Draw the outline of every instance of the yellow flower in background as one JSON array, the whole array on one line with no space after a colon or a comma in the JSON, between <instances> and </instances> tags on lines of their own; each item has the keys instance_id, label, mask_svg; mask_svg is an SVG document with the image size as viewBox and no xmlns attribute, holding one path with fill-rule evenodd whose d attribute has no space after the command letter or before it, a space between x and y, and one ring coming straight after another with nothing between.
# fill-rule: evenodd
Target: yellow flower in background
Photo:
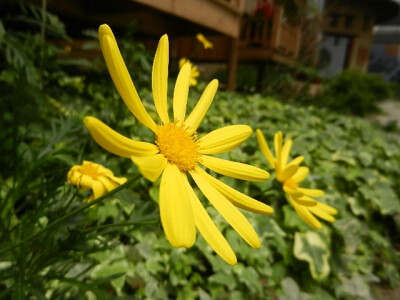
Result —
<instances>
[{"instance_id":1,"label":"yellow flower in background","mask_svg":"<svg viewBox=\"0 0 400 300\"><path fill-rule=\"evenodd\" d=\"M275 158L273 155L261 131L258 129L256 132L259 145L262 152L269 164L275 169L276 179L282 183L282 187L290 204L294 207L299 216L310 226L316 229L322 228L322 224L314 217L316 216L330 222L336 221L332 215L337 214L337 210L330 206L317 201L311 197L318 197L323 196L324 192L322 190L305 188L300 187L299 184L304 181L309 173L309 168L300 166L300 163L304 160L304 156L299 156L288 162L290 152L293 142L287 139L283 144L283 139L282 132L277 132L274 137Z\"/></svg>"},{"instance_id":2,"label":"yellow flower in background","mask_svg":"<svg viewBox=\"0 0 400 300\"><path fill-rule=\"evenodd\" d=\"M205 50L206 49L212 49L213 47L213 43L208 40L203 34L199 33L196 35L196 39L201 42Z\"/></svg>"},{"instance_id":3,"label":"yellow flower in background","mask_svg":"<svg viewBox=\"0 0 400 300\"><path fill-rule=\"evenodd\" d=\"M137 93L121 55L111 29L106 24L99 27L100 44L111 76L118 91L125 103L135 117L155 134L155 144L133 140L121 135L94 117L85 117L84 122L95 141L105 149L117 155L129 158L135 163L143 176L154 182L161 176L159 196L160 218L167 238L174 247L190 247L194 244L196 236L196 228L215 252L231 265L236 264L237 260L233 251L206 211L189 182L187 176L188 172L200 190L216 209L249 245L255 248L260 248L260 239L250 223L237 207L261 214L273 214L272 208L243 194L214 178L201 168L200 164L220 174L243 180L260 181L269 178L269 173L256 167L211 156L234 149L251 135L251 127L244 125L231 125L213 131L198 139L196 132L212 101L217 89L218 81L214 80L206 87L197 104L190 114L186 117L186 110L191 68L187 62L180 71L175 86L172 107L174 121L170 121L167 102L169 47L167 34L161 37L155 56L153 67L152 82L153 97L156 110L161 120L161 124L157 125L147 112Z\"/></svg>"},{"instance_id":4,"label":"yellow flower in background","mask_svg":"<svg viewBox=\"0 0 400 300\"><path fill-rule=\"evenodd\" d=\"M199 77L200 73L197 68L191 61L186 58L181 58L179 61L179 67L181 70L186 63L190 64L191 69L190 76L190 80L189 82L190 86L196 86L197 84L197 78Z\"/></svg>"},{"instance_id":5,"label":"yellow flower in background","mask_svg":"<svg viewBox=\"0 0 400 300\"><path fill-rule=\"evenodd\" d=\"M68 173L67 178L67 182L83 190L92 189L94 194L89 198L89 202L101 196L119 186L128 180L125 178L115 177L112 171L102 166L102 165L87 161L83 161L83 165L76 165L71 168Z\"/></svg>"}]
</instances>

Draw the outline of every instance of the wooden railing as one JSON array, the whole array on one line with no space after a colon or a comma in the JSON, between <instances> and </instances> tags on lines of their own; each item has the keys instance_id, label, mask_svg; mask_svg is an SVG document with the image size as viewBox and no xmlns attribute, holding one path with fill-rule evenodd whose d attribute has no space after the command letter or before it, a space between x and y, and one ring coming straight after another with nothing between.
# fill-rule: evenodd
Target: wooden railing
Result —
<instances>
[{"instance_id":1,"label":"wooden railing","mask_svg":"<svg viewBox=\"0 0 400 300\"><path fill-rule=\"evenodd\" d=\"M243 17L241 27L240 46L244 52L246 48L255 48L273 50L292 58L297 58L300 46L301 34L300 26L293 26L284 21L283 8L279 6L275 6L272 18L264 18L249 16Z\"/></svg>"}]
</instances>

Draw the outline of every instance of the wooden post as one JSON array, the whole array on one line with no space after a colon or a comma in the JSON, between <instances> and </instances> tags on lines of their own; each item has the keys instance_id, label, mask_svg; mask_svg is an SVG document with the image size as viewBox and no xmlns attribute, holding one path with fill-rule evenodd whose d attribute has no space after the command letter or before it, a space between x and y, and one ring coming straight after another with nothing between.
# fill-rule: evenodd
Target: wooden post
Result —
<instances>
[{"instance_id":1,"label":"wooden post","mask_svg":"<svg viewBox=\"0 0 400 300\"><path fill-rule=\"evenodd\" d=\"M239 39L237 38L230 38L230 45L231 43L227 72L228 70L227 83L227 90L232 91L234 91L236 86L236 79L238 60L238 51Z\"/></svg>"},{"instance_id":2,"label":"wooden post","mask_svg":"<svg viewBox=\"0 0 400 300\"><path fill-rule=\"evenodd\" d=\"M275 6L274 11L273 21L271 39L271 47L274 48L278 48L280 44L281 34L281 28L283 20L283 11L282 7L278 6Z\"/></svg>"}]
</instances>

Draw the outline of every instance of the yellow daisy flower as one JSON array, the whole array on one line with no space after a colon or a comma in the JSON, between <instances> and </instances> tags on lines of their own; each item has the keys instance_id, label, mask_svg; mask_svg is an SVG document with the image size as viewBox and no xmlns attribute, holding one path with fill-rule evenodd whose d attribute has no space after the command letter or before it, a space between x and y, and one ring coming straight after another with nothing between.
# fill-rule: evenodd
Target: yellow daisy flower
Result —
<instances>
[{"instance_id":1,"label":"yellow daisy flower","mask_svg":"<svg viewBox=\"0 0 400 300\"><path fill-rule=\"evenodd\" d=\"M83 190L92 189L94 194L89 198L89 202L95 199L100 197L106 193L112 190L127 181L127 179L122 177L115 177L112 171L106 168L99 164L94 163L89 161L83 161L83 165L76 165L72 167L69 171L67 175L67 182Z\"/></svg>"},{"instance_id":2,"label":"yellow daisy flower","mask_svg":"<svg viewBox=\"0 0 400 300\"><path fill-rule=\"evenodd\" d=\"M186 63L190 64L191 69L190 76L190 83L189 81L190 86L196 86L197 84L197 78L199 77L200 73L197 68L191 61L186 58L181 58L179 61L179 67L181 70Z\"/></svg>"},{"instance_id":3,"label":"yellow daisy flower","mask_svg":"<svg viewBox=\"0 0 400 300\"><path fill-rule=\"evenodd\" d=\"M208 40L203 34L199 33L196 35L196 39L200 42L201 42L205 50L206 49L212 49L213 47L213 43Z\"/></svg>"},{"instance_id":4,"label":"yellow daisy flower","mask_svg":"<svg viewBox=\"0 0 400 300\"><path fill-rule=\"evenodd\" d=\"M197 140L196 131L205 115L217 90L218 82L214 79L206 88L192 112L186 118L186 112L190 75L190 64L185 64L181 69L176 82L172 105L174 121L171 122L168 114L167 95L169 48L167 34L161 37L154 59L152 81L153 98L156 110L161 120L161 124L157 125L145 109L137 93L121 55L111 29L106 24L99 27L100 44L111 76L118 91L127 106L136 118L156 135L154 144L133 140L121 135L94 117L85 117L84 122L95 141L105 149L117 155L129 158L135 163L143 176L154 182L161 176L159 197L160 217L167 238L174 247L190 247L194 244L196 236L196 228L215 252L231 265L237 262L235 254L204 208L190 184L186 174L189 173L200 190L218 211L249 245L255 248L260 248L260 241L257 234L249 222L237 207L261 214L273 214L272 208L241 193L214 178L201 168L199 163L220 174L244 180L261 181L269 178L269 174L259 168L210 156L228 151L236 147L251 135L251 127L244 125L234 125L215 130Z\"/></svg>"},{"instance_id":5,"label":"yellow daisy flower","mask_svg":"<svg viewBox=\"0 0 400 300\"><path fill-rule=\"evenodd\" d=\"M313 215L330 222L336 221L332 215L337 214L337 210L330 206L317 201L311 197L318 197L323 196L324 192L322 190L305 188L300 187L299 184L304 181L309 173L309 168L300 166L300 163L304 160L304 156L299 156L288 162L289 155L293 142L287 139L283 144L283 139L282 132L277 132L274 136L274 145L276 157L274 157L261 131L258 129L256 132L259 145L262 152L269 164L275 169L276 179L282 183L282 187L290 204L293 206L298 214L307 224L316 229L322 228L322 224Z\"/></svg>"}]
</instances>

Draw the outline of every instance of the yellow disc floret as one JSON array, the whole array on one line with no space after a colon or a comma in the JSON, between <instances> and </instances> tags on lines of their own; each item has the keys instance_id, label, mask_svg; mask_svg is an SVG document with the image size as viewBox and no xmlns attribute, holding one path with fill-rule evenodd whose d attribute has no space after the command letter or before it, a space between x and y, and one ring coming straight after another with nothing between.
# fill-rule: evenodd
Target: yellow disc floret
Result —
<instances>
[{"instance_id":1,"label":"yellow disc floret","mask_svg":"<svg viewBox=\"0 0 400 300\"><path fill-rule=\"evenodd\" d=\"M170 163L175 164L183 173L192 169L197 165L200 156L199 147L195 141L196 137L196 133L189 133L182 122L174 121L176 122L163 125L157 127L157 132L156 143L160 151Z\"/></svg>"}]
</instances>

